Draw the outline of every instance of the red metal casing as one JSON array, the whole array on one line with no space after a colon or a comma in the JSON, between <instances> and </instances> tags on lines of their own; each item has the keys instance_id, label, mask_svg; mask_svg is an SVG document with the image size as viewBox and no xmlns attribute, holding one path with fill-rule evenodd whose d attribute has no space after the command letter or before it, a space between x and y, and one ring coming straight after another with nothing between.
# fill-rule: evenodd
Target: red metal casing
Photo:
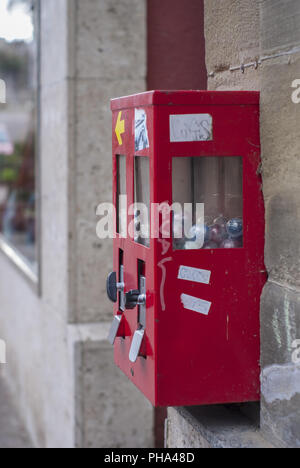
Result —
<instances>
[{"instance_id":1,"label":"red metal casing","mask_svg":"<svg viewBox=\"0 0 300 468\"><path fill-rule=\"evenodd\" d=\"M266 280L264 261L264 238L265 232L264 207L260 171L259 92L155 91L112 100L113 124L113 201L117 207L117 155L126 155L126 181L128 206L134 202L134 156L146 156L150 158L150 193L151 203L172 202L172 161L174 157L187 157L238 156L243 158L243 183L244 241L243 248L236 249L198 250L173 250L172 239L151 239L149 248L139 245L130 238L124 239L117 234L114 243L114 271L119 272L119 248L124 251L125 290L138 289L138 259L145 262L147 283L146 326L144 342L144 351L146 358L140 356L134 365L129 360L129 352L133 336L137 328L138 308L124 311L118 337L115 342L115 363L155 406L177 406L200 405L255 401L260 400L260 327L259 316L261 292ZM213 121L213 141L170 142L170 115L199 114L211 114ZM134 133L135 109L142 109L146 111L150 148L135 153ZM179 269L182 265L211 271L210 284L200 284L178 279ZM181 299L182 292L213 303L207 317L184 308ZM117 122L120 118L126 123L120 146L115 131ZM113 314L121 314L117 303ZM162 292L166 307L162 304ZM128 224L133 218L128 216Z\"/></svg>"}]
</instances>

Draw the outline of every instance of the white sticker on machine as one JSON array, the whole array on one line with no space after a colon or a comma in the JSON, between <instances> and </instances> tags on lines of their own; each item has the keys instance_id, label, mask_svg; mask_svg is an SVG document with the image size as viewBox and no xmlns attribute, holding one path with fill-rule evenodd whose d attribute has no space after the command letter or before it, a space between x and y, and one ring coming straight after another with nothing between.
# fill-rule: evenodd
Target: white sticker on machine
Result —
<instances>
[{"instance_id":1,"label":"white sticker on machine","mask_svg":"<svg viewBox=\"0 0 300 468\"><path fill-rule=\"evenodd\" d=\"M199 313L203 315L208 316L209 313L211 308L212 303L195 297L184 294L182 294L181 297L181 301L185 309L193 311Z\"/></svg>"},{"instance_id":2,"label":"white sticker on machine","mask_svg":"<svg viewBox=\"0 0 300 468\"><path fill-rule=\"evenodd\" d=\"M178 279L195 282L198 283L205 284L209 285L211 276L211 271L184 266L180 266L178 277Z\"/></svg>"},{"instance_id":3,"label":"white sticker on machine","mask_svg":"<svg viewBox=\"0 0 300 468\"><path fill-rule=\"evenodd\" d=\"M147 118L146 111L142 109L135 109L135 151L137 152L149 148L149 139L147 127Z\"/></svg>"},{"instance_id":4,"label":"white sticker on machine","mask_svg":"<svg viewBox=\"0 0 300 468\"><path fill-rule=\"evenodd\" d=\"M211 115L207 114L187 114L183 115L170 115L170 142L186 142L205 141L209 141L213 140L213 119Z\"/></svg>"}]
</instances>

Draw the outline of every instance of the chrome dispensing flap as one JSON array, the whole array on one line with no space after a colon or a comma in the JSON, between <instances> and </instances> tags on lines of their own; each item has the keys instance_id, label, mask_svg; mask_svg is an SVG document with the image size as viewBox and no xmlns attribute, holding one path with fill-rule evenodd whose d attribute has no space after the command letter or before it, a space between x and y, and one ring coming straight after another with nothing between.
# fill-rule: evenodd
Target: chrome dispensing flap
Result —
<instances>
[{"instance_id":1,"label":"chrome dispensing flap","mask_svg":"<svg viewBox=\"0 0 300 468\"><path fill-rule=\"evenodd\" d=\"M130 362L135 363L140 353L140 351L145 332L145 331L142 327L142 329L136 331L133 338L130 350L129 357Z\"/></svg>"},{"instance_id":2,"label":"chrome dispensing flap","mask_svg":"<svg viewBox=\"0 0 300 468\"><path fill-rule=\"evenodd\" d=\"M121 315L116 315L118 316L115 316L109 333L108 340L111 344L112 345L114 345L116 337L117 337L118 331L121 323L122 317Z\"/></svg>"}]
</instances>

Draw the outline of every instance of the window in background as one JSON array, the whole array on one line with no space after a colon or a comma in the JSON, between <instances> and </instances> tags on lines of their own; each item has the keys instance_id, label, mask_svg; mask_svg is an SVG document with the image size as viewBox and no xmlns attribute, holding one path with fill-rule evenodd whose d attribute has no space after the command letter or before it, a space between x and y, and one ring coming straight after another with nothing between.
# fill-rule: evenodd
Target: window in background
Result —
<instances>
[{"instance_id":1,"label":"window in background","mask_svg":"<svg viewBox=\"0 0 300 468\"><path fill-rule=\"evenodd\" d=\"M36 203L36 145L37 111L38 67L37 26L38 0L1 0L0 7L0 79L4 80L6 85L6 104L0 104L0 231L1 241L9 244L30 267L37 274Z\"/></svg>"}]
</instances>

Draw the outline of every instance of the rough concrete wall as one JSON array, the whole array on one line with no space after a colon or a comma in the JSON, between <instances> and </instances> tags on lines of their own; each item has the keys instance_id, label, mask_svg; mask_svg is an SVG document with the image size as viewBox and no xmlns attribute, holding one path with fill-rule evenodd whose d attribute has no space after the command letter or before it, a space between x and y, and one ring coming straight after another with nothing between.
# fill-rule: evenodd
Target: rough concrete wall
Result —
<instances>
[{"instance_id":1,"label":"rough concrete wall","mask_svg":"<svg viewBox=\"0 0 300 468\"><path fill-rule=\"evenodd\" d=\"M70 312L72 321L84 323L111 320L112 308L106 297L106 277L112 266L112 253L111 242L98 239L95 232L97 220L95 213L98 203L112 201L111 134L111 119L110 102L111 98L144 91L146 87L145 81L146 73L146 6L144 0L124 0L116 2L112 0L75 0L75 26L74 36L76 55L74 59L74 93L75 129L73 175L70 190L70 196L74 206L70 214L70 256L71 266L76 263L76 267L70 268L71 274L70 282L72 305Z\"/></svg>"},{"instance_id":2,"label":"rough concrete wall","mask_svg":"<svg viewBox=\"0 0 300 468\"><path fill-rule=\"evenodd\" d=\"M300 39L299 18L299 2L296 0L262 0L260 9L261 17L261 42L262 52L275 53L279 51L286 50L299 46Z\"/></svg>"},{"instance_id":3,"label":"rough concrete wall","mask_svg":"<svg viewBox=\"0 0 300 468\"><path fill-rule=\"evenodd\" d=\"M101 447L110 448L151 448L153 444L153 424L151 418L153 410L150 403L146 403L144 397L120 371L115 365L112 359L111 347L105 340L97 342L91 342L79 343L77 347L77 365L80 366L77 373L78 379L76 392L82 403L77 412L78 429L77 434L77 446L85 448L97 448Z\"/></svg>"},{"instance_id":4,"label":"rough concrete wall","mask_svg":"<svg viewBox=\"0 0 300 468\"><path fill-rule=\"evenodd\" d=\"M240 72L230 72L230 68L242 65L252 61L258 58L260 53L259 28L259 0L222 0L221 2L216 0L205 0L205 27L206 49L206 61L209 78L208 89L213 90L260 90L259 77L259 72L253 69L249 69L243 74Z\"/></svg>"},{"instance_id":5,"label":"rough concrete wall","mask_svg":"<svg viewBox=\"0 0 300 468\"><path fill-rule=\"evenodd\" d=\"M266 263L269 274L269 280L262 298L261 320L262 334L262 428L269 438L289 447L300 447L300 369L292 360L294 340L300 339L300 240L299 236L300 226L300 141L299 137L300 105L292 102L292 82L296 79L300 79L300 4L298 0L277 1L266 0L261 2L261 56L275 55L284 51L294 52L293 54L266 61L262 69L262 85L261 126L264 192L266 203ZM294 51L298 46L299 54Z\"/></svg>"},{"instance_id":6,"label":"rough concrete wall","mask_svg":"<svg viewBox=\"0 0 300 468\"><path fill-rule=\"evenodd\" d=\"M0 428L0 445L1 449L11 449L22 448L20 449L34 448L24 424L19 415L14 401L10 392L5 384L5 382L2 378L0 370L0 419L1 423Z\"/></svg>"},{"instance_id":7,"label":"rough concrete wall","mask_svg":"<svg viewBox=\"0 0 300 468\"><path fill-rule=\"evenodd\" d=\"M167 446L170 448L202 448L206 449L211 448L273 448L270 444L261 437L257 426L252 423L246 416L234 408L230 409L222 406L213 406L209 407L185 408L175 408L169 409L166 432L167 436Z\"/></svg>"}]
</instances>

